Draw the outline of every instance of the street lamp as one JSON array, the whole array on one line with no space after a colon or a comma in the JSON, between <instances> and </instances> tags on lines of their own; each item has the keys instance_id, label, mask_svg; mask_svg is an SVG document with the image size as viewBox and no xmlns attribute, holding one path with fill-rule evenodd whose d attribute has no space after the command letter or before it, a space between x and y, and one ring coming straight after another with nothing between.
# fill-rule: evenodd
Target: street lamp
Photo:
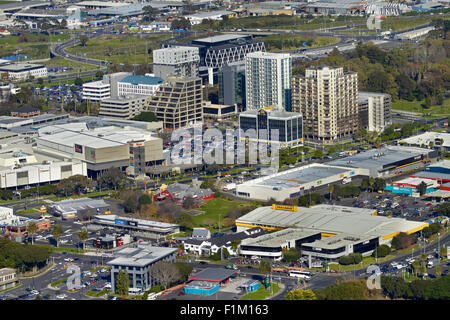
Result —
<instances>
[{"instance_id":1,"label":"street lamp","mask_svg":"<svg viewBox=\"0 0 450 320\"><path fill-rule=\"evenodd\" d=\"M440 262L440 232L438 232L438 258Z\"/></svg>"}]
</instances>

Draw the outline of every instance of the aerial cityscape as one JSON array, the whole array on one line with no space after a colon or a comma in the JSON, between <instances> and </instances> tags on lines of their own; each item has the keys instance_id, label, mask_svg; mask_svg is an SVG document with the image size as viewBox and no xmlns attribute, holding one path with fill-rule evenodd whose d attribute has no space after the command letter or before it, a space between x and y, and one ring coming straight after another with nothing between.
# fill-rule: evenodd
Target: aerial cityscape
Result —
<instances>
[{"instance_id":1,"label":"aerial cityscape","mask_svg":"<svg viewBox=\"0 0 450 320\"><path fill-rule=\"evenodd\" d=\"M273 315L269 302L287 300L363 300L396 301L450 300L450 242L448 229L450 210L450 2L437 0L315 0L301 1L149 0L0 0L0 300L44 300L65 301L146 300L148 305L173 299L182 306L174 311L181 316ZM221 309L207 306L210 301L229 301Z\"/></svg>"}]
</instances>

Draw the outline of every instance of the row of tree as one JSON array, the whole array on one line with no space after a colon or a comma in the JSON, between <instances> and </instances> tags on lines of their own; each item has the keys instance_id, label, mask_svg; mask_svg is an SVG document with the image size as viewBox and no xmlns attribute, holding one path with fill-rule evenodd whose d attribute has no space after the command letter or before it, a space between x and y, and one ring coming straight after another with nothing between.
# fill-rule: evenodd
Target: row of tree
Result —
<instances>
[{"instance_id":1,"label":"row of tree","mask_svg":"<svg viewBox=\"0 0 450 320\"><path fill-rule=\"evenodd\" d=\"M50 249L43 247L39 247L18 243L5 238L0 238L0 268L13 268L19 271L19 272L34 271L43 267L46 265L51 253Z\"/></svg>"},{"instance_id":2,"label":"row of tree","mask_svg":"<svg viewBox=\"0 0 450 320\"><path fill-rule=\"evenodd\" d=\"M393 299L431 300L450 300L450 276L445 276L429 280L415 280L411 282L406 282L402 277L390 277L381 275L381 285L383 294Z\"/></svg>"},{"instance_id":3,"label":"row of tree","mask_svg":"<svg viewBox=\"0 0 450 320\"><path fill-rule=\"evenodd\" d=\"M450 68L446 62L450 54L448 44L449 40L437 39L428 39L416 48L400 47L387 52L372 43L358 45L355 50L345 53L341 53L335 48L330 56L319 60L310 62L296 61L294 67L294 73L303 74L306 68L315 65L343 66L345 71L352 71L358 73L359 90L364 91L379 92L391 94L394 100L401 99L412 101L416 100L420 101L428 97L430 101L424 106L442 105L443 101L442 92L450 89Z\"/></svg>"}]
</instances>

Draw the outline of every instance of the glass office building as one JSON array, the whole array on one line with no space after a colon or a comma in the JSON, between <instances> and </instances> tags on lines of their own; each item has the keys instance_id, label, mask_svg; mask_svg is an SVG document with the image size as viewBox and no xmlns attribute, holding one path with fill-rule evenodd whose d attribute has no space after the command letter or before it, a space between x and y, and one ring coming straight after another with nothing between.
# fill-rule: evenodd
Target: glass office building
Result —
<instances>
[{"instance_id":1,"label":"glass office building","mask_svg":"<svg viewBox=\"0 0 450 320\"><path fill-rule=\"evenodd\" d=\"M239 115L239 128L243 130L244 133L250 129L254 129L256 134L255 137L258 142L262 142L279 143L282 148L302 145L303 143L302 114L294 112L288 112L283 110L273 109L273 106L258 110L250 110L243 112ZM274 131L276 128L277 132Z\"/></svg>"}]
</instances>

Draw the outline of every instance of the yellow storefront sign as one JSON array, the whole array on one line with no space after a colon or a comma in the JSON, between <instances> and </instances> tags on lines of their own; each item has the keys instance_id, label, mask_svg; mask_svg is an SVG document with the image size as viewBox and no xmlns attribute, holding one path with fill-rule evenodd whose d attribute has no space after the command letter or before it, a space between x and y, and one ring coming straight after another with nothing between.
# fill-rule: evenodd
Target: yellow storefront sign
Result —
<instances>
[{"instance_id":1,"label":"yellow storefront sign","mask_svg":"<svg viewBox=\"0 0 450 320\"><path fill-rule=\"evenodd\" d=\"M278 205L274 204L272 206L273 211L274 210L281 210L286 211L297 212L298 208L297 206Z\"/></svg>"}]
</instances>

